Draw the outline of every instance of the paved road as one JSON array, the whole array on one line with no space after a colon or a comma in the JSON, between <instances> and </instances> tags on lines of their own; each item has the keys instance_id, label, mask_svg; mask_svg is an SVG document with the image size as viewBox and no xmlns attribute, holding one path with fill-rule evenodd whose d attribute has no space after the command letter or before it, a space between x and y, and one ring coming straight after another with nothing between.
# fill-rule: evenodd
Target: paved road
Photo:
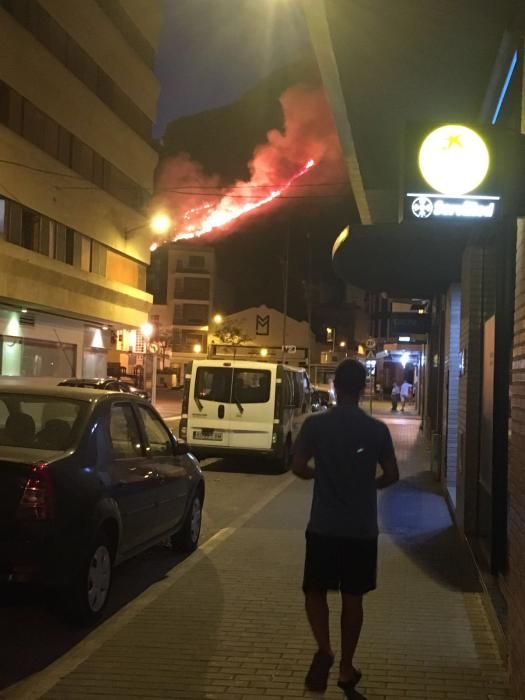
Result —
<instances>
[{"instance_id":1,"label":"paved road","mask_svg":"<svg viewBox=\"0 0 525 700\"><path fill-rule=\"evenodd\" d=\"M76 628L60 618L60 609L55 596L29 588L0 590L0 646L2 650L0 668L0 689L10 685L45 667L66 652L86 635L87 631ZM206 474L206 484L207 490L201 544L255 505L272 489L288 476L274 474L268 469L251 461L237 462L218 460L207 460L202 464ZM168 547L158 546L138 557L125 563L116 571L113 590L107 617L112 615L154 583L164 578L166 574L182 561L182 557L173 554Z\"/></svg>"}]
</instances>

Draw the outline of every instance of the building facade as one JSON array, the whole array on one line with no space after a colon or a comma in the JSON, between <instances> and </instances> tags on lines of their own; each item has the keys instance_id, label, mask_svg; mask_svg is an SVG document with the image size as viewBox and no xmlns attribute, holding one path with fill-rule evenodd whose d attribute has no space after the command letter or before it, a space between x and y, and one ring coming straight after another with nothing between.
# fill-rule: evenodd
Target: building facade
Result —
<instances>
[{"instance_id":1,"label":"building facade","mask_svg":"<svg viewBox=\"0 0 525 700\"><path fill-rule=\"evenodd\" d=\"M283 359L288 363L308 366L309 362L319 363L322 345L318 343L314 334L306 321L300 321L289 316L284 317L283 313L276 309L261 305L262 306L248 308L226 316L217 323L212 319L209 337L209 356L223 353L232 342L244 346L244 353L253 348L253 356L279 361ZM229 337L238 333L238 339ZM283 354L283 345L286 349Z\"/></svg>"},{"instance_id":2,"label":"building facade","mask_svg":"<svg viewBox=\"0 0 525 700\"><path fill-rule=\"evenodd\" d=\"M4 50L0 70L0 299L0 375L46 378L106 374L107 354L118 329L139 327L147 319L152 297L146 292L146 271L149 260L148 206L157 154L150 139L160 85L152 72L161 19L160 1L133 0L68 2L64 0L1 0L0 5L0 30Z\"/></svg>"},{"instance_id":3,"label":"building facade","mask_svg":"<svg viewBox=\"0 0 525 700\"><path fill-rule=\"evenodd\" d=\"M198 357L206 357L208 349L208 332L215 312L214 305L215 283L215 253L212 247L180 243L174 243L164 246L153 254L149 278L149 288L155 298L150 313L150 320L155 328L155 338L161 354L161 368L170 368L174 374L172 381L176 384L181 382L185 364Z\"/></svg>"}]
</instances>

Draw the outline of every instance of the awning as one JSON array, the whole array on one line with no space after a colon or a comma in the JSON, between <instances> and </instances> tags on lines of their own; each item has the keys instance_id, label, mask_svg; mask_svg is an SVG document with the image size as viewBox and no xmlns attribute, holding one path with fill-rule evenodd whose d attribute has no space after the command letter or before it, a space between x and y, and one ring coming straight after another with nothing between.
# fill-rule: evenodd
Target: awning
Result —
<instances>
[{"instance_id":1,"label":"awning","mask_svg":"<svg viewBox=\"0 0 525 700\"><path fill-rule=\"evenodd\" d=\"M461 260L465 245L494 231L494 224L409 222L401 224L355 225L345 228L336 241L333 248L333 263L337 274L348 283L372 292L385 292L392 297L415 298L430 298L437 292L446 290L450 283L461 281Z\"/></svg>"}]
</instances>

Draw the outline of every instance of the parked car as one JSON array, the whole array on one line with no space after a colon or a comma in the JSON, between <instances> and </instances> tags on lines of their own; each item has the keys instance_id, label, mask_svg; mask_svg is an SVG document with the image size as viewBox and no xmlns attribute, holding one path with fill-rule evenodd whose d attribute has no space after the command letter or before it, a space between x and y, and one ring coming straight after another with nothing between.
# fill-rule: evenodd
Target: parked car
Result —
<instances>
[{"instance_id":1,"label":"parked car","mask_svg":"<svg viewBox=\"0 0 525 700\"><path fill-rule=\"evenodd\" d=\"M129 381L127 381L122 378L107 377L105 378L73 378L65 380L59 383L59 386L64 386L99 389L109 391L117 391L125 393L130 393L144 399L149 400L149 396L147 392L136 387Z\"/></svg>"},{"instance_id":2,"label":"parked car","mask_svg":"<svg viewBox=\"0 0 525 700\"><path fill-rule=\"evenodd\" d=\"M312 393L311 398L311 402L312 412L318 412L328 410L331 404L330 400L330 396L329 392L324 390L318 389L314 387Z\"/></svg>"},{"instance_id":3,"label":"parked car","mask_svg":"<svg viewBox=\"0 0 525 700\"><path fill-rule=\"evenodd\" d=\"M198 545L205 490L203 476L198 462L185 445L180 445L152 406L138 397L93 389L69 387L35 388L31 384L0 389L0 577L11 582L32 580L63 589L70 612L78 619L90 622L99 617L107 602L111 584L113 566L168 538L175 549L191 553Z\"/></svg>"}]
</instances>

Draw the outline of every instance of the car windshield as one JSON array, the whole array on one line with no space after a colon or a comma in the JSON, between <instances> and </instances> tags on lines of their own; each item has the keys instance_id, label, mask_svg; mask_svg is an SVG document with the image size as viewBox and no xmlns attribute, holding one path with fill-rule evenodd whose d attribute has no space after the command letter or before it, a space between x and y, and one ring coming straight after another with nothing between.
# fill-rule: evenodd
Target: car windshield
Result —
<instances>
[{"instance_id":1,"label":"car windshield","mask_svg":"<svg viewBox=\"0 0 525 700\"><path fill-rule=\"evenodd\" d=\"M63 451L72 446L78 433L79 427L88 409L87 403L66 398L0 392L0 446L7 446L34 449L41 449Z\"/></svg>"},{"instance_id":2,"label":"car windshield","mask_svg":"<svg viewBox=\"0 0 525 700\"><path fill-rule=\"evenodd\" d=\"M103 388L102 383L90 380L82 380L78 379L76 380L66 380L60 383L61 386L71 386L81 388Z\"/></svg>"}]
</instances>

